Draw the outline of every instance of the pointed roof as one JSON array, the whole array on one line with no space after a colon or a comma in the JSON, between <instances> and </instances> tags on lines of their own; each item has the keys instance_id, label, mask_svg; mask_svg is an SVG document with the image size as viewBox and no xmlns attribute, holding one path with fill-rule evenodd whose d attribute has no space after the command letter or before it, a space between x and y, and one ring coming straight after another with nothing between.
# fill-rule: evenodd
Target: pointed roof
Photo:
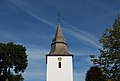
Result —
<instances>
[{"instance_id":1,"label":"pointed roof","mask_svg":"<svg viewBox=\"0 0 120 81\"><path fill-rule=\"evenodd\" d=\"M55 36L52 41L52 43L59 42L67 43L66 42L62 32L60 25L60 21L58 21L58 25Z\"/></svg>"},{"instance_id":2,"label":"pointed roof","mask_svg":"<svg viewBox=\"0 0 120 81\"><path fill-rule=\"evenodd\" d=\"M52 41L51 48L51 50L49 54L52 55L68 55L69 53L68 54L67 44L63 35L60 25L60 21L58 19L58 24L55 36Z\"/></svg>"}]
</instances>

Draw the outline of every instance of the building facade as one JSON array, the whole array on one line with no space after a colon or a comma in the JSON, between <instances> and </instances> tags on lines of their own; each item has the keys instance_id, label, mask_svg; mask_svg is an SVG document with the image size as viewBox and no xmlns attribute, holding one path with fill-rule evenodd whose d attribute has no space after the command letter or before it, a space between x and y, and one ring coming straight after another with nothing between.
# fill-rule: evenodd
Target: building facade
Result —
<instances>
[{"instance_id":1,"label":"building facade","mask_svg":"<svg viewBox=\"0 0 120 81\"><path fill-rule=\"evenodd\" d=\"M55 36L52 41L51 48L51 49L50 53L46 55L46 61L47 67L46 80L49 81L73 81L73 56L71 53L70 55L67 48L67 44L63 35L60 25L60 21L58 21L58 25Z\"/></svg>"}]
</instances>

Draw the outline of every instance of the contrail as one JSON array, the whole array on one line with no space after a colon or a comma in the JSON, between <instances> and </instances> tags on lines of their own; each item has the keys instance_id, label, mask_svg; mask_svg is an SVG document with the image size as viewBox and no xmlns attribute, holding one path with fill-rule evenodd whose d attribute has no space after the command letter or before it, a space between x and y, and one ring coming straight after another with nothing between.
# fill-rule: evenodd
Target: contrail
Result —
<instances>
[{"instance_id":1,"label":"contrail","mask_svg":"<svg viewBox=\"0 0 120 81\"><path fill-rule=\"evenodd\" d=\"M67 27L67 28L63 28L66 32L67 33L73 36L73 37L75 37L80 40L86 41L86 42L90 43L98 48L101 48L101 46L97 38L93 35L92 34L87 32L88 32L77 28L76 26L69 24L70 23L64 22L65 25L65 27ZM69 29L68 28L69 28ZM70 28L71 28L71 29Z\"/></svg>"},{"instance_id":2,"label":"contrail","mask_svg":"<svg viewBox=\"0 0 120 81\"><path fill-rule=\"evenodd\" d=\"M66 28L62 28L66 31L64 32L80 40L85 41L93 45L98 48L101 48L101 46L98 42L97 38L93 35L83 30L77 29L74 28L76 28L78 28L68 23L64 22L66 24L65 27L70 27L68 28L70 29ZM31 8L30 4L27 3L27 4L21 0L9 0L17 6L24 10L24 11L38 20L53 27L56 27L56 24L52 23L52 20L51 23L49 19L49 21L44 19L45 18L39 17L41 16L36 13L39 13L37 9L36 11L36 8L34 8L33 4ZM76 32L76 31L73 30L80 30ZM71 29L69 28L73 28L73 29Z\"/></svg>"},{"instance_id":3,"label":"contrail","mask_svg":"<svg viewBox=\"0 0 120 81\"><path fill-rule=\"evenodd\" d=\"M56 25L51 23L52 22L49 22L43 18L42 18L38 15L41 15L37 13L40 13L39 10L35 10L37 9L32 6L34 5L30 6L32 5L25 2L22 0L10 0L11 2L23 10L30 15L36 19L40 21L53 27L57 26Z\"/></svg>"}]
</instances>

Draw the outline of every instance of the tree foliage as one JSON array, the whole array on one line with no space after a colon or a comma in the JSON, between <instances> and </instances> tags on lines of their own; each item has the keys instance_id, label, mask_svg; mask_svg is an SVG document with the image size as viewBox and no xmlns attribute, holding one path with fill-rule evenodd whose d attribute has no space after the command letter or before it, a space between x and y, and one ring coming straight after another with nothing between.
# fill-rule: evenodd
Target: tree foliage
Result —
<instances>
[{"instance_id":1,"label":"tree foliage","mask_svg":"<svg viewBox=\"0 0 120 81\"><path fill-rule=\"evenodd\" d=\"M22 74L12 75L14 74L10 74L8 75L4 75L0 76L0 81L23 81L24 79L22 76Z\"/></svg>"},{"instance_id":2,"label":"tree foliage","mask_svg":"<svg viewBox=\"0 0 120 81\"><path fill-rule=\"evenodd\" d=\"M105 74L108 78L109 80L114 81L120 81L120 77L119 79L120 75L120 17L119 14L117 19L115 19L114 23L113 28L109 29L106 29L103 33L102 38L101 36L100 42L103 46L102 47L104 48L100 49L100 56L97 58L93 55L90 56L92 61L93 61L94 64L99 66L103 72L103 74Z\"/></svg>"},{"instance_id":3,"label":"tree foliage","mask_svg":"<svg viewBox=\"0 0 120 81\"><path fill-rule=\"evenodd\" d=\"M27 60L26 49L24 46L15 44L11 42L9 43L0 43L0 76L6 76L6 78L8 74L9 76L12 72L14 74L15 73L19 74L17 73L23 73L25 70L27 66L28 62Z\"/></svg>"},{"instance_id":4,"label":"tree foliage","mask_svg":"<svg viewBox=\"0 0 120 81\"><path fill-rule=\"evenodd\" d=\"M21 74L17 74L19 75L10 75L9 78L10 80L8 81L23 81L24 80Z\"/></svg>"},{"instance_id":5,"label":"tree foliage","mask_svg":"<svg viewBox=\"0 0 120 81\"><path fill-rule=\"evenodd\" d=\"M87 72L85 81L105 81L106 76L103 74L102 73L101 69L100 68L96 66L94 66L90 67L90 68Z\"/></svg>"}]
</instances>

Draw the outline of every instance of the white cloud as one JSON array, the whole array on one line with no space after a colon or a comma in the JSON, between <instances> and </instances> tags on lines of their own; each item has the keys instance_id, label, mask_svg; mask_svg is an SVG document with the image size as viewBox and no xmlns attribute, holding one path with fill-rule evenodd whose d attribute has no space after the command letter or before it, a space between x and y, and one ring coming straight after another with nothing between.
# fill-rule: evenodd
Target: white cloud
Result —
<instances>
[{"instance_id":1,"label":"white cloud","mask_svg":"<svg viewBox=\"0 0 120 81\"><path fill-rule=\"evenodd\" d=\"M77 32L72 29L71 31L70 29L71 27L75 29L76 28L76 27L66 22L65 23L67 24L64 26L69 28L64 28L65 32L70 35L80 40L82 40L87 42L97 47L97 48L101 48L100 44L97 42L98 40L95 36L85 31L80 29L76 29L76 30L80 30L78 31ZM51 26L53 27L57 26L53 23L51 23L52 21L51 22L41 17L39 17L41 16L35 13L38 12L39 14L39 10L37 10L33 7L30 7L30 4L27 4L25 3L21 0L16 0L18 1L12 0L11 0L13 3L22 9L30 15L42 22Z\"/></svg>"},{"instance_id":2,"label":"white cloud","mask_svg":"<svg viewBox=\"0 0 120 81\"><path fill-rule=\"evenodd\" d=\"M65 21L64 22L65 25L64 26L68 28L64 28L65 32L80 40L82 40L84 42L85 41L93 45L98 48L102 48L101 47L100 43L99 43L97 38L92 34L86 31L82 30L79 28L73 25L68 23Z\"/></svg>"},{"instance_id":3,"label":"white cloud","mask_svg":"<svg viewBox=\"0 0 120 81\"><path fill-rule=\"evenodd\" d=\"M15 40L17 38L10 33L5 31L0 31L1 34L0 35L1 39L0 40L4 39L9 40L7 39L11 40Z\"/></svg>"},{"instance_id":4,"label":"white cloud","mask_svg":"<svg viewBox=\"0 0 120 81\"><path fill-rule=\"evenodd\" d=\"M101 47L97 41L99 40L95 37L95 36L90 33L89 33L86 31L79 29L76 27L68 23L67 22L64 26L68 28L63 28L67 34L68 34L78 39L84 41L82 42L86 42L98 48L102 48ZM13 3L22 9L27 13L35 18L40 21L53 27L57 26L56 25L47 20L42 17L40 17L37 13L36 15L37 11L34 7L30 7L30 6L22 2L24 1L20 0L16 0L18 1L12 0L11 0ZM42 49L29 49L27 50L28 58L31 59L41 59L45 58L45 54L49 52L50 50L45 49L41 48ZM25 73L25 78L29 79L33 78L31 79L38 79L40 78L45 79L44 77L46 76L44 72L42 71L38 72L38 71L33 72L29 71ZM83 77L85 77L85 72L81 73L82 72L78 73L75 72L74 75L74 81L79 81L83 81L84 78ZM84 59L87 61L88 63L88 59ZM39 63L38 61L37 63ZM32 67L31 69L33 69ZM82 80L81 79L82 77Z\"/></svg>"},{"instance_id":5,"label":"white cloud","mask_svg":"<svg viewBox=\"0 0 120 81\"><path fill-rule=\"evenodd\" d=\"M49 53L49 50L42 48L38 49L29 49L27 50L28 58L31 59L36 59L45 58L45 55Z\"/></svg>"},{"instance_id":6,"label":"white cloud","mask_svg":"<svg viewBox=\"0 0 120 81\"><path fill-rule=\"evenodd\" d=\"M79 73L74 73L74 81L85 81L85 76L86 74L81 72Z\"/></svg>"},{"instance_id":7,"label":"white cloud","mask_svg":"<svg viewBox=\"0 0 120 81\"><path fill-rule=\"evenodd\" d=\"M24 10L24 11L33 17L40 21L53 27L56 27L56 25L48 21L43 18L42 19L43 15L42 17L38 16L41 14L39 14L40 12L38 8L38 11L36 7L34 7L36 6L29 3L31 2L27 3L23 0L9 0L17 6Z\"/></svg>"},{"instance_id":8,"label":"white cloud","mask_svg":"<svg viewBox=\"0 0 120 81\"><path fill-rule=\"evenodd\" d=\"M33 80L37 79L41 80L45 80L45 73L39 72L29 72L31 71L27 72L24 74L25 79L27 79L27 81L32 80L33 78Z\"/></svg>"}]
</instances>

